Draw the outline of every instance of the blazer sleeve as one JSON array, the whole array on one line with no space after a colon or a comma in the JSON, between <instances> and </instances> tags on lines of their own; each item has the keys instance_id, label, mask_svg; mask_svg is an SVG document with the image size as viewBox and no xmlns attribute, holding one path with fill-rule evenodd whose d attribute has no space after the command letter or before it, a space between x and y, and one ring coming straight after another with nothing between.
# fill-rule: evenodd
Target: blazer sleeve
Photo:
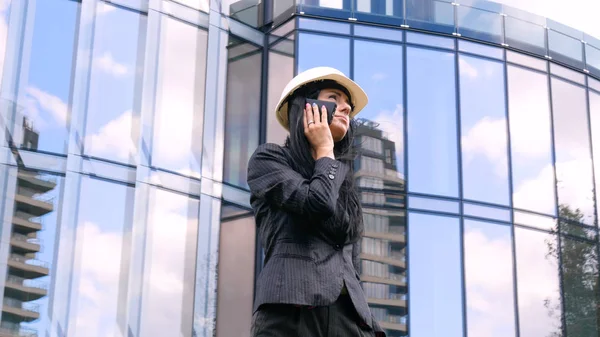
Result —
<instances>
[{"instance_id":1,"label":"blazer sleeve","mask_svg":"<svg viewBox=\"0 0 600 337\"><path fill-rule=\"evenodd\" d=\"M361 243L362 239L360 239L353 243L352 252L352 259L354 268L359 275L361 275L360 257L361 247Z\"/></svg>"},{"instance_id":2,"label":"blazer sleeve","mask_svg":"<svg viewBox=\"0 0 600 337\"><path fill-rule=\"evenodd\" d=\"M287 211L302 215L328 217L334 215L340 188L349 170L348 166L340 161L326 157L316 160L312 177L306 179L291 167L281 147L275 144L264 144L259 146L250 159L248 165L248 185L253 196L263 199Z\"/></svg>"}]
</instances>

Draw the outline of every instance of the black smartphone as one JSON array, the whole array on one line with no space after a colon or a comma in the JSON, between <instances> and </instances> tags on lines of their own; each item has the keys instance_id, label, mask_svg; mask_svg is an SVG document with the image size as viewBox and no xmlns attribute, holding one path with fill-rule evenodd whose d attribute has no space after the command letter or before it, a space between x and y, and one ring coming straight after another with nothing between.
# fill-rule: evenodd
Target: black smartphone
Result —
<instances>
[{"instance_id":1,"label":"black smartphone","mask_svg":"<svg viewBox=\"0 0 600 337\"><path fill-rule=\"evenodd\" d=\"M314 103L318 105L318 106L320 110L323 105L326 107L327 113L328 122L329 126L332 123L333 117L337 107L337 104L334 102L321 100L311 99L306 99L306 102L311 105Z\"/></svg>"}]
</instances>

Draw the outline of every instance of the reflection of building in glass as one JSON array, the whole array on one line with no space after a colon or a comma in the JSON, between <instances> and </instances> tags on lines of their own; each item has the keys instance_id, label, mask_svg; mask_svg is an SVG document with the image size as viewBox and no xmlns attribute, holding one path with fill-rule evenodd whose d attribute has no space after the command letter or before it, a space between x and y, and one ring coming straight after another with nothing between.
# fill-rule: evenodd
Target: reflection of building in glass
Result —
<instances>
[{"instance_id":1,"label":"reflection of building in glass","mask_svg":"<svg viewBox=\"0 0 600 337\"><path fill-rule=\"evenodd\" d=\"M284 86L299 71L315 66L334 66L357 81L369 96L369 105L361 112L360 151L355 163L366 228L361 255L361 277L373 314L391 336L516 336L565 337L598 336L598 203L600 192L600 40L546 18L488 1L404 0L230 0L111 1L23 0L0 2L0 130L0 263L0 297L5 298L0 318L0 337L26 334L25 327L37 330L28 335L56 337L153 336L246 336L250 330L254 281L262 267L262 251L257 248L246 182L247 161L259 143L283 143L287 134L272 114ZM49 280L47 293L36 282ZM50 272L37 259L48 261Z\"/></svg>"},{"instance_id":2,"label":"reflection of building in glass","mask_svg":"<svg viewBox=\"0 0 600 337\"><path fill-rule=\"evenodd\" d=\"M405 208L404 181L397 172L395 143L386 138L384 132L377 128L377 123L361 118L357 132L356 142L358 146L358 153L355 163L355 177L363 208L363 215L365 231L362 243L361 262L361 278L366 295L374 315L384 329L389 330L389 336L402 336L407 334L406 317L407 313L406 246L406 217Z\"/></svg>"},{"instance_id":3,"label":"reflection of building in glass","mask_svg":"<svg viewBox=\"0 0 600 337\"><path fill-rule=\"evenodd\" d=\"M14 202L15 206L12 218L12 227L7 265L7 272L0 325L0 336L36 336L35 332L28 332L20 327L20 323L29 323L40 318L39 307L31 302L39 299L47 295L47 287L41 283L37 283L36 279L49 275L49 269L46 264L36 259L36 255L41 249L41 243L37 237L39 231L43 230L41 218L54 210L53 200L44 195L56 187L56 181L52 180L42 179L33 172L25 170L20 167L17 172L17 185ZM27 118L23 118L22 128L23 134L22 148L33 150L37 149L39 134Z\"/></svg>"}]
</instances>

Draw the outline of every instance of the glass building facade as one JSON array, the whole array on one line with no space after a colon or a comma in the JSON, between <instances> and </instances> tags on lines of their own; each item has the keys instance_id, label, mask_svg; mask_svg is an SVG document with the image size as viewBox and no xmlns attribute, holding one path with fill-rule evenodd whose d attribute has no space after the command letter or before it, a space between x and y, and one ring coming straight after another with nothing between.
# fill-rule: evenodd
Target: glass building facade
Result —
<instances>
[{"instance_id":1,"label":"glass building facade","mask_svg":"<svg viewBox=\"0 0 600 337\"><path fill-rule=\"evenodd\" d=\"M314 66L334 66L358 82L368 93L371 103L359 115L355 175L364 209L365 234L362 243L360 276L372 311L389 336L453 336L589 337L600 335L598 204L600 177L600 40L552 20L488 1L407 0L0 0L0 297L0 336L99 337L207 336L230 337L249 336L255 276L261 271L262 253L257 243L246 178L247 162L257 145L266 142L284 143L286 134L273 115L282 88L296 73Z\"/></svg>"}]
</instances>

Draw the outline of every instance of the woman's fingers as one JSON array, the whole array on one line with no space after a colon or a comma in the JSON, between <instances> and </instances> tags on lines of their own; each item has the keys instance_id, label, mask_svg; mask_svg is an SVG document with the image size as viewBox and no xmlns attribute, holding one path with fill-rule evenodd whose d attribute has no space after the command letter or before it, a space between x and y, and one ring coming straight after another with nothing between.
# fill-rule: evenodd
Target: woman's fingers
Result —
<instances>
[{"instance_id":1,"label":"woman's fingers","mask_svg":"<svg viewBox=\"0 0 600 337\"><path fill-rule=\"evenodd\" d=\"M324 104L321 108L321 117L322 123L328 125L328 121L327 110Z\"/></svg>"},{"instance_id":2,"label":"woman's fingers","mask_svg":"<svg viewBox=\"0 0 600 337\"><path fill-rule=\"evenodd\" d=\"M303 122L305 131L306 130L308 129L308 119L307 119L310 109L309 111L310 106L307 102L304 109L303 118Z\"/></svg>"},{"instance_id":3,"label":"woman's fingers","mask_svg":"<svg viewBox=\"0 0 600 337\"><path fill-rule=\"evenodd\" d=\"M314 122L315 120L315 124L319 124L323 121L321 121L321 117L319 109L317 104L315 103L313 103L312 107Z\"/></svg>"}]
</instances>

